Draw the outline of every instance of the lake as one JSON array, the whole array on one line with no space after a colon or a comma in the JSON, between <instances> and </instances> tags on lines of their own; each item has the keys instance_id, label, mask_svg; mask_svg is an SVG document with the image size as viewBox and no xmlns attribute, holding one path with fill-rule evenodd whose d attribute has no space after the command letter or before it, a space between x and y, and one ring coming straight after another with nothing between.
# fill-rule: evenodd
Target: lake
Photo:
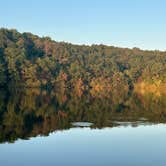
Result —
<instances>
[{"instance_id":1,"label":"lake","mask_svg":"<svg viewBox=\"0 0 166 166\"><path fill-rule=\"evenodd\" d=\"M68 130L52 133L47 137L40 137L32 138L29 140L19 140L12 144L5 143L0 145L0 157L1 165L5 166L22 165L26 166L33 165L38 165L42 166L49 165L53 166L54 165L70 166L77 165L83 166L84 165L90 166L93 165L97 166L108 165L117 165L121 166L126 165L130 166L137 165L165 166L166 161L165 154L166 144L165 146L166 131L166 125L161 124L159 125L145 126L141 126L134 128L130 126L126 127L120 127L99 129L81 128L72 128Z\"/></svg>"},{"instance_id":2,"label":"lake","mask_svg":"<svg viewBox=\"0 0 166 166\"><path fill-rule=\"evenodd\" d=\"M69 92L62 93L35 89L27 90L10 92L2 90L0 94L0 161L2 166L46 166L79 166L93 166L108 166L113 165L124 166L165 166L166 161L165 154L166 144L165 146L166 132L166 96L156 96L152 94L143 95L133 93L122 96L114 96L107 98L94 97L89 94L78 96L75 93Z\"/></svg>"}]
</instances>

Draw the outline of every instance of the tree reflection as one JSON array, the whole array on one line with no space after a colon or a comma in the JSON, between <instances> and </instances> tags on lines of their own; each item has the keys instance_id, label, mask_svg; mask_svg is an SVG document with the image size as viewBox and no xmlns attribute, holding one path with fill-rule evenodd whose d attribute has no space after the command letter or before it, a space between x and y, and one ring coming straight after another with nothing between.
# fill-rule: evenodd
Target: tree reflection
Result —
<instances>
[{"instance_id":1,"label":"tree reflection","mask_svg":"<svg viewBox=\"0 0 166 166\"><path fill-rule=\"evenodd\" d=\"M72 127L71 122L91 122L95 124L91 128L113 127L118 124L111 123L115 121L126 122L130 121L131 122L140 121L143 119L148 120L148 122L157 123L166 123L166 96L157 96L150 94L128 93L127 90L121 90L120 92L114 91L109 93L109 95L104 94L102 98L101 95L93 93L85 91L77 94L76 90L70 91L72 90L63 89L63 91L59 90L53 90L49 91L37 89L28 89L20 90L16 89L9 92L1 89L0 98L0 142L13 142L18 139L26 139L40 135L47 136L51 132L58 130L63 130L68 129ZM133 123L133 126L137 126L137 123Z\"/></svg>"}]
</instances>

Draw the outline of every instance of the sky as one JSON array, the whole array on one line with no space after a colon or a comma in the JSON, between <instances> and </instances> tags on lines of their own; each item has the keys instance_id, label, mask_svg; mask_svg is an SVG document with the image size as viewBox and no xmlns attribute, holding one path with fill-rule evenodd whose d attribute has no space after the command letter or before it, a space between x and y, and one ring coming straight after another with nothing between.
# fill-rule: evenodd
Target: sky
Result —
<instances>
[{"instance_id":1,"label":"sky","mask_svg":"<svg viewBox=\"0 0 166 166\"><path fill-rule=\"evenodd\" d=\"M129 48L138 47L142 49L155 50L166 50L166 0L0 0L0 27L16 29L20 32L30 32L42 36L48 36L57 41L63 41L78 44L103 44Z\"/></svg>"}]
</instances>

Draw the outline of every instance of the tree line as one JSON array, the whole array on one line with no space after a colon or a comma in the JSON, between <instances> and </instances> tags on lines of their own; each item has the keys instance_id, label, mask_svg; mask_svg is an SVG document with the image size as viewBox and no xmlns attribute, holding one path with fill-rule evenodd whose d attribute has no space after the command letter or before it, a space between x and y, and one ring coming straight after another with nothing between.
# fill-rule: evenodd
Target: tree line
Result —
<instances>
[{"instance_id":1,"label":"tree line","mask_svg":"<svg viewBox=\"0 0 166 166\"><path fill-rule=\"evenodd\" d=\"M132 49L101 45L93 45L89 46L85 45L75 45L63 42L57 42L48 37L39 37L30 33L20 33L16 30L10 30L2 28L0 31L0 87L52 87L60 89L69 88L75 88L80 94L82 91L91 90L95 94L108 92L117 89L132 89L136 83L145 82L152 84L161 85L165 84L166 80L166 52L156 51L144 51L137 48Z\"/></svg>"}]
</instances>

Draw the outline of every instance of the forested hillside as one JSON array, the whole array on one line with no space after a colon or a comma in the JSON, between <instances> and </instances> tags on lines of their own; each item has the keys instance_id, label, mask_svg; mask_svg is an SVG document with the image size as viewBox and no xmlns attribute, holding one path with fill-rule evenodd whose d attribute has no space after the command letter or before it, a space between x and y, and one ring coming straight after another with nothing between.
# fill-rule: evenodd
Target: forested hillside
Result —
<instances>
[{"instance_id":1,"label":"forested hillside","mask_svg":"<svg viewBox=\"0 0 166 166\"><path fill-rule=\"evenodd\" d=\"M104 92L103 93L111 91L113 89L125 89L123 90L133 89L134 85L143 82L144 86L149 85L154 85L161 88L165 86L166 80L166 52L154 51L143 51L137 48L130 49L113 47L114 46L96 45L89 46L81 45L77 45L61 42L56 42L48 37L39 37L30 33L20 33L15 30L0 29L0 86L19 87L19 86L26 87L54 87L63 88L67 87L76 89L79 94L84 90L90 89L92 93Z\"/></svg>"}]
</instances>

